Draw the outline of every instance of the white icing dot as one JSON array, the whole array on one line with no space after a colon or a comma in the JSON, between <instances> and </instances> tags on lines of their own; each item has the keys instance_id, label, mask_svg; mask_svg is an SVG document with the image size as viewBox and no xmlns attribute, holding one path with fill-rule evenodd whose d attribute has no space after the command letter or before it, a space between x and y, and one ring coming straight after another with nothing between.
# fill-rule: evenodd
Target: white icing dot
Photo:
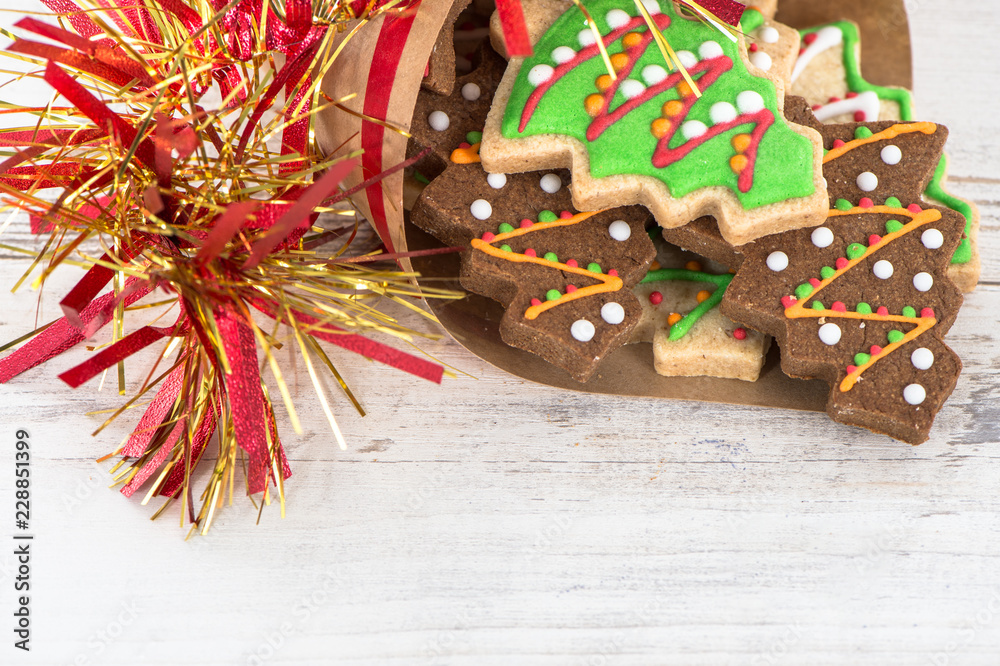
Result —
<instances>
[{"instance_id":1,"label":"white icing dot","mask_svg":"<svg viewBox=\"0 0 1000 666\"><path fill-rule=\"evenodd\" d=\"M605 17L608 24L612 29L617 29L626 25L630 22L631 18L625 11L618 9L612 9L607 13Z\"/></svg>"},{"instance_id":2,"label":"white icing dot","mask_svg":"<svg viewBox=\"0 0 1000 666\"><path fill-rule=\"evenodd\" d=\"M428 123L432 129L439 132L447 130L450 125L450 118L445 112L437 110L430 113L428 117Z\"/></svg>"},{"instance_id":3,"label":"white icing dot","mask_svg":"<svg viewBox=\"0 0 1000 666\"><path fill-rule=\"evenodd\" d=\"M633 79L625 79L620 85L619 90L625 98L630 99L641 95L646 89L642 82Z\"/></svg>"},{"instance_id":4,"label":"white icing dot","mask_svg":"<svg viewBox=\"0 0 1000 666\"><path fill-rule=\"evenodd\" d=\"M505 174L487 174L487 182L491 188L496 189L500 189L504 187L507 182L507 178Z\"/></svg>"},{"instance_id":5,"label":"white icing dot","mask_svg":"<svg viewBox=\"0 0 1000 666\"><path fill-rule=\"evenodd\" d=\"M648 85L654 85L661 82L667 78L668 74L665 68L659 65L654 64L643 67L641 74Z\"/></svg>"},{"instance_id":6,"label":"white icing dot","mask_svg":"<svg viewBox=\"0 0 1000 666\"><path fill-rule=\"evenodd\" d=\"M761 95L754 91L747 90L742 92L737 95L737 106L741 113L748 114L759 112L764 108L764 101Z\"/></svg>"},{"instance_id":7,"label":"white icing dot","mask_svg":"<svg viewBox=\"0 0 1000 666\"><path fill-rule=\"evenodd\" d=\"M774 251L767 256L766 263L769 269L776 272L780 272L786 269L790 263L788 257L784 252L778 251Z\"/></svg>"},{"instance_id":8,"label":"white icing dot","mask_svg":"<svg viewBox=\"0 0 1000 666\"><path fill-rule=\"evenodd\" d=\"M555 194L562 188L562 182L559 176L553 173L549 173L542 176L539 183L542 190L550 194Z\"/></svg>"},{"instance_id":9,"label":"white icing dot","mask_svg":"<svg viewBox=\"0 0 1000 666\"><path fill-rule=\"evenodd\" d=\"M811 237L811 239L814 245L819 248L825 248L831 245L834 240L834 235L831 229L821 226L813 230Z\"/></svg>"},{"instance_id":10,"label":"white icing dot","mask_svg":"<svg viewBox=\"0 0 1000 666\"><path fill-rule=\"evenodd\" d=\"M473 82L470 82L463 85L461 92L464 99L468 101L475 101L479 99L481 95L481 90L479 85Z\"/></svg>"},{"instance_id":11,"label":"white icing dot","mask_svg":"<svg viewBox=\"0 0 1000 666\"><path fill-rule=\"evenodd\" d=\"M775 28L771 26L766 26L760 32L760 37L763 42L772 44L778 42L780 37L779 31Z\"/></svg>"},{"instance_id":12,"label":"white icing dot","mask_svg":"<svg viewBox=\"0 0 1000 666\"><path fill-rule=\"evenodd\" d=\"M551 56L553 61L558 64L562 64L571 60L576 56L576 52L571 48L567 46L559 46L553 50Z\"/></svg>"},{"instance_id":13,"label":"white icing dot","mask_svg":"<svg viewBox=\"0 0 1000 666\"><path fill-rule=\"evenodd\" d=\"M914 406L922 404L926 398L926 390L920 384L910 384L904 388L903 393L904 400L909 404Z\"/></svg>"},{"instance_id":14,"label":"white icing dot","mask_svg":"<svg viewBox=\"0 0 1000 666\"><path fill-rule=\"evenodd\" d=\"M866 171L858 175L856 181L858 188L865 192L871 192L878 188L878 178L874 173Z\"/></svg>"},{"instance_id":15,"label":"white icing dot","mask_svg":"<svg viewBox=\"0 0 1000 666\"><path fill-rule=\"evenodd\" d=\"M581 342L588 342L593 339L596 332L595 326L587 320L582 319L575 322L571 325L571 334L574 339Z\"/></svg>"},{"instance_id":16,"label":"white icing dot","mask_svg":"<svg viewBox=\"0 0 1000 666\"><path fill-rule=\"evenodd\" d=\"M913 279L913 284L916 289L921 292L927 292L932 288L934 283L933 278L928 272L922 272L915 275Z\"/></svg>"},{"instance_id":17,"label":"white icing dot","mask_svg":"<svg viewBox=\"0 0 1000 666\"><path fill-rule=\"evenodd\" d=\"M653 15L661 13L661 10L657 0L642 0L643 5L649 14Z\"/></svg>"},{"instance_id":18,"label":"white icing dot","mask_svg":"<svg viewBox=\"0 0 1000 666\"><path fill-rule=\"evenodd\" d=\"M916 369L923 370L929 369L933 366L934 360L934 355L932 351L927 348L922 347L915 350L911 355L911 362Z\"/></svg>"},{"instance_id":19,"label":"white icing dot","mask_svg":"<svg viewBox=\"0 0 1000 666\"><path fill-rule=\"evenodd\" d=\"M724 55L723 48L716 42L711 40L702 43L699 47L699 54L703 60L712 59Z\"/></svg>"},{"instance_id":20,"label":"white icing dot","mask_svg":"<svg viewBox=\"0 0 1000 666\"><path fill-rule=\"evenodd\" d=\"M883 162L888 165L896 165L902 160L902 153L899 147L895 145L888 145L883 148L880 155Z\"/></svg>"},{"instance_id":21,"label":"white icing dot","mask_svg":"<svg viewBox=\"0 0 1000 666\"><path fill-rule=\"evenodd\" d=\"M710 117L714 125L733 121L737 117L738 113L735 107L731 104L727 102L717 102L710 107Z\"/></svg>"},{"instance_id":22,"label":"white icing dot","mask_svg":"<svg viewBox=\"0 0 1000 666\"><path fill-rule=\"evenodd\" d=\"M894 269L893 264L886 260L879 260L873 266L873 274L877 277L884 280L889 278L893 275Z\"/></svg>"},{"instance_id":23,"label":"white icing dot","mask_svg":"<svg viewBox=\"0 0 1000 666\"><path fill-rule=\"evenodd\" d=\"M477 219L482 220L488 219L492 214L492 207L490 203L483 199L477 199L471 204L470 209L471 214Z\"/></svg>"},{"instance_id":24,"label":"white icing dot","mask_svg":"<svg viewBox=\"0 0 1000 666\"><path fill-rule=\"evenodd\" d=\"M921 240L924 246L928 249L937 249L941 247L944 241L943 234L937 229L926 229L921 236Z\"/></svg>"},{"instance_id":25,"label":"white icing dot","mask_svg":"<svg viewBox=\"0 0 1000 666\"><path fill-rule=\"evenodd\" d=\"M585 47L590 46L595 44L596 42L594 35L591 29L587 28L580 31L578 34L577 38L581 46Z\"/></svg>"},{"instance_id":26,"label":"white icing dot","mask_svg":"<svg viewBox=\"0 0 1000 666\"><path fill-rule=\"evenodd\" d=\"M629 239L631 235L631 228L629 224L622 220L613 221L609 226L609 234L614 240L623 242Z\"/></svg>"},{"instance_id":27,"label":"white icing dot","mask_svg":"<svg viewBox=\"0 0 1000 666\"><path fill-rule=\"evenodd\" d=\"M621 324L625 319L625 311L622 305L616 302L610 302L602 306L601 315L605 322L614 325Z\"/></svg>"},{"instance_id":28,"label":"white icing dot","mask_svg":"<svg viewBox=\"0 0 1000 666\"><path fill-rule=\"evenodd\" d=\"M707 126L700 121L692 120L682 124L681 129L682 134L686 140L690 140L700 136L707 132Z\"/></svg>"},{"instance_id":29,"label":"white icing dot","mask_svg":"<svg viewBox=\"0 0 1000 666\"><path fill-rule=\"evenodd\" d=\"M544 64L540 64L532 67L527 76L527 80L532 86L536 87L549 80L554 75L554 70L550 65Z\"/></svg>"},{"instance_id":30,"label":"white icing dot","mask_svg":"<svg viewBox=\"0 0 1000 666\"><path fill-rule=\"evenodd\" d=\"M685 50L677 52L678 59L685 68L693 68L698 62L698 57L693 52Z\"/></svg>"},{"instance_id":31,"label":"white icing dot","mask_svg":"<svg viewBox=\"0 0 1000 666\"><path fill-rule=\"evenodd\" d=\"M772 66L772 60L770 56L763 51L758 50L758 51L751 53L749 59L753 65L764 71L769 71Z\"/></svg>"},{"instance_id":32,"label":"white icing dot","mask_svg":"<svg viewBox=\"0 0 1000 666\"><path fill-rule=\"evenodd\" d=\"M836 345L840 341L842 334L840 327L833 323L826 323L819 328L818 334L821 341L828 346Z\"/></svg>"}]
</instances>

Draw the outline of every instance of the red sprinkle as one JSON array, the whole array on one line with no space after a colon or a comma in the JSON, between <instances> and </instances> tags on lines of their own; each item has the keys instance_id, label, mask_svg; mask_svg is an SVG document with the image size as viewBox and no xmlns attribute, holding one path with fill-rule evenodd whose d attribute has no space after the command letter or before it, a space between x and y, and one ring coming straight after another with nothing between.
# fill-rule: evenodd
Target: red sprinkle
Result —
<instances>
[{"instance_id":1,"label":"red sprinkle","mask_svg":"<svg viewBox=\"0 0 1000 666\"><path fill-rule=\"evenodd\" d=\"M922 208L917 204L913 203L915 204L910 204L907 208L907 210L914 213L918 213L922 212Z\"/></svg>"},{"instance_id":2,"label":"red sprinkle","mask_svg":"<svg viewBox=\"0 0 1000 666\"><path fill-rule=\"evenodd\" d=\"M858 93L856 92L850 91L846 93L845 97L848 99L852 99L857 97Z\"/></svg>"},{"instance_id":3,"label":"red sprinkle","mask_svg":"<svg viewBox=\"0 0 1000 666\"><path fill-rule=\"evenodd\" d=\"M566 261L566 265L574 268L578 267L578 263L575 259L570 259Z\"/></svg>"},{"instance_id":4,"label":"red sprinkle","mask_svg":"<svg viewBox=\"0 0 1000 666\"><path fill-rule=\"evenodd\" d=\"M614 269L612 269L608 271L608 275L613 277L617 277L618 276L618 272Z\"/></svg>"},{"instance_id":5,"label":"red sprinkle","mask_svg":"<svg viewBox=\"0 0 1000 666\"><path fill-rule=\"evenodd\" d=\"M573 217L573 214L569 211L565 211L565 210L560 213L560 218L563 219L568 219Z\"/></svg>"},{"instance_id":6,"label":"red sprinkle","mask_svg":"<svg viewBox=\"0 0 1000 666\"><path fill-rule=\"evenodd\" d=\"M806 51L806 49L804 48L800 48L799 55L801 55L805 53Z\"/></svg>"},{"instance_id":7,"label":"red sprinkle","mask_svg":"<svg viewBox=\"0 0 1000 666\"><path fill-rule=\"evenodd\" d=\"M843 146L847 144L842 140L838 139L837 138L834 142L833 146L835 149Z\"/></svg>"},{"instance_id":8,"label":"red sprinkle","mask_svg":"<svg viewBox=\"0 0 1000 666\"><path fill-rule=\"evenodd\" d=\"M818 39L817 33L813 32L815 33L810 33L805 36L803 40L806 45L810 45Z\"/></svg>"},{"instance_id":9,"label":"red sprinkle","mask_svg":"<svg viewBox=\"0 0 1000 666\"><path fill-rule=\"evenodd\" d=\"M821 282L819 279L815 278L811 278L810 277L809 282L814 288L818 288L820 286Z\"/></svg>"},{"instance_id":10,"label":"red sprinkle","mask_svg":"<svg viewBox=\"0 0 1000 666\"><path fill-rule=\"evenodd\" d=\"M466 142L462 142L459 144L459 148L464 149L466 149L471 148L471 144L470 144Z\"/></svg>"},{"instance_id":11,"label":"red sprinkle","mask_svg":"<svg viewBox=\"0 0 1000 666\"><path fill-rule=\"evenodd\" d=\"M566 294L570 294L576 291L577 287L571 284L566 286Z\"/></svg>"},{"instance_id":12,"label":"red sprinkle","mask_svg":"<svg viewBox=\"0 0 1000 666\"><path fill-rule=\"evenodd\" d=\"M835 266L837 270L842 270L847 267L849 262L847 258L841 257L836 260Z\"/></svg>"},{"instance_id":13,"label":"red sprinkle","mask_svg":"<svg viewBox=\"0 0 1000 666\"><path fill-rule=\"evenodd\" d=\"M526 218L521 220L520 225L521 228L527 228L533 226L534 222L531 220Z\"/></svg>"},{"instance_id":14,"label":"red sprinkle","mask_svg":"<svg viewBox=\"0 0 1000 666\"><path fill-rule=\"evenodd\" d=\"M823 106L819 104L815 104L811 106L813 111L817 111L821 109L822 107Z\"/></svg>"},{"instance_id":15,"label":"red sprinkle","mask_svg":"<svg viewBox=\"0 0 1000 666\"><path fill-rule=\"evenodd\" d=\"M793 296L789 295L781 298L781 302L784 308L789 308L793 306L798 300Z\"/></svg>"},{"instance_id":16,"label":"red sprinkle","mask_svg":"<svg viewBox=\"0 0 1000 666\"><path fill-rule=\"evenodd\" d=\"M889 313L887 307L883 306L881 306L877 308L876 314L880 316L888 316Z\"/></svg>"},{"instance_id":17,"label":"red sprinkle","mask_svg":"<svg viewBox=\"0 0 1000 666\"><path fill-rule=\"evenodd\" d=\"M828 103L835 103L841 101L839 97L834 96L829 98Z\"/></svg>"},{"instance_id":18,"label":"red sprinkle","mask_svg":"<svg viewBox=\"0 0 1000 666\"><path fill-rule=\"evenodd\" d=\"M857 366L852 365L848 365L847 368L847 372L848 374L852 374L857 370Z\"/></svg>"},{"instance_id":19,"label":"red sprinkle","mask_svg":"<svg viewBox=\"0 0 1000 666\"><path fill-rule=\"evenodd\" d=\"M488 243L492 242L495 238L495 234L491 232L485 232L482 236L483 241Z\"/></svg>"},{"instance_id":20,"label":"red sprinkle","mask_svg":"<svg viewBox=\"0 0 1000 666\"><path fill-rule=\"evenodd\" d=\"M745 340L747 337L747 331L741 327L737 327L733 332L733 337L738 340Z\"/></svg>"},{"instance_id":21,"label":"red sprinkle","mask_svg":"<svg viewBox=\"0 0 1000 666\"><path fill-rule=\"evenodd\" d=\"M876 345L872 345L870 349L870 352L872 356L877 356L881 354L883 350L880 346Z\"/></svg>"},{"instance_id":22,"label":"red sprinkle","mask_svg":"<svg viewBox=\"0 0 1000 666\"><path fill-rule=\"evenodd\" d=\"M831 307L832 310L838 312L846 312L846 306L843 302L835 301Z\"/></svg>"},{"instance_id":23,"label":"red sprinkle","mask_svg":"<svg viewBox=\"0 0 1000 666\"><path fill-rule=\"evenodd\" d=\"M756 43L752 43L749 47L748 51L752 52L756 52L760 49Z\"/></svg>"},{"instance_id":24,"label":"red sprinkle","mask_svg":"<svg viewBox=\"0 0 1000 666\"><path fill-rule=\"evenodd\" d=\"M530 257L537 257L537 255L536 251L532 248L528 248L524 251L524 255Z\"/></svg>"},{"instance_id":25,"label":"red sprinkle","mask_svg":"<svg viewBox=\"0 0 1000 666\"><path fill-rule=\"evenodd\" d=\"M862 208L870 208L874 207L874 203L872 199L867 197L863 197L858 204Z\"/></svg>"},{"instance_id":26,"label":"red sprinkle","mask_svg":"<svg viewBox=\"0 0 1000 666\"><path fill-rule=\"evenodd\" d=\"M651 304L655 306L660 304L663 300L663 296L661 292L657 291L653 291L649 296L649 300Z\"/></svg>"},{"instance_id":27,"label":"red sprinkle","mask_svg":"<svg viewBox=\"0 0 1000 666\"><path fill-rule=\"evenodd\" d=\"M882 239L879 235L873 234L871 236L870 234L868 241L870 246L878 244Z\"/></svg>"},{"instance_id":28,"label":"red sprinkle","mask_svg":"<svg viewBox=\"0 0 1000 666\"><path fill-rule=\"evenodd\" d=\"M865 112L861 110L859 110L854 113L854 118L855 122L864 122L867 120L867 116Z\"/></svg>"},{"instance_id":29,"label":"red sprinkle","mask_svg":"<svg viewBox=\"0 0 1000 666\"><path fill-rule=\"evenodd\" d=\"M933 308L922 308L920 315L922 318L935 318L935 314Z\"/></svg>"},{"instance_id":30,"label":"red sprinkle","mask_svg":"<svg viewBox=\"0 0 1000 666\"><path fill-rule=\"evenodd\" d=\"M537 298L532 298L531 301L531 305L534 306L539 306L543 303Z\"/></svg>"}]
</instances>

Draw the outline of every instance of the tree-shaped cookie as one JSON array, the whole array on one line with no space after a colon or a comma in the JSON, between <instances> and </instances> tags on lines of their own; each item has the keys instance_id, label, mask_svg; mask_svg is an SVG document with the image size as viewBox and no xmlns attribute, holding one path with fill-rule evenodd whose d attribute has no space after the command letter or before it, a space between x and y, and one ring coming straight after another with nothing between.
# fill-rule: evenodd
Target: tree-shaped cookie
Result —
<instances>
[{"instance_id":1,"label":"tree-shaped cookie","mask_svg":"<svg viewBox=\"0 0 1000 666\"><path fill-rule=\"evenodd\" d=\"M467 247L462 256L461 283L469 290L497 300L507 309L499 327L504 342L534 353L568 371L577 381L586 381L607 353L628 341L642 308L630 289L645 275L655 251L645 229L651 218L641 206L624 207L598 212L579 212L573 208L569 188L569 173L564 170L503 175L485 173L472 147L459 150L455 163L425 188L412 211L412 221L447 244Z\"/></svg>"},{"instance_id":2,"label":"tree-shaped cookie","mask_svg":"<svg viewBox=\"0 0 1000 666\"><path fill-rule=\"evenodd\" d=\"M961 367L960 359L941 340L955 319L963 297L948 275L949 260L961 238L965 220L952 210L926 204L920 197L938 162L948 130L933 123L884 122L819 126L825 145L824 170L829 186L831 208L828 222L816 228L773 235L741 249L744 259L724 298L721 311L735 320L775 336L782 350L782 369L793 377L819 377L832 383L827 410L836 421L861 426L916 444L926 439L934 417L955 386Z\"/></svg>"},{"instance_id":3,"label":"tree-shaped cookie","mask_svg":"<svg viewBox=\"0 0 1000 666\"><path fill-rule=\"evenodd\" d=\"M698 91L666 63L646 18L633 1L597 0L586 4L609 58L606 65L595 35L578 7L572 6L556 20L535 45L535 55L523 60L513 59L501 83L484 131L483 162L488 171L509 172L561 167L572 168L574 203L586 210L633 203L646 204L662 227L677 227L703 214L714 214L726 239L737 245L767 234L817 224L825 217L826 195L820 171L819 137L811 130L785 122L780 84L770 77L749 71L742 42L733 43L714 28L681 15L668 0L643 0L649 19L668 40Z\"/></svg>"}]
</instances>

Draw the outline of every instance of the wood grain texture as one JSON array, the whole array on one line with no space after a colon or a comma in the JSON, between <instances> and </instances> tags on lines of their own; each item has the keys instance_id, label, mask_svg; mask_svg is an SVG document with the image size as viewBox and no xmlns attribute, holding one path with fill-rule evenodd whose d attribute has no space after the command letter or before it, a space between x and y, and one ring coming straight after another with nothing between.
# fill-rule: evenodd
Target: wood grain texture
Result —
<instances>
[{"instance_id":1,"label":"wood grain texture","mask_svg":"<svg viewBox=\"0 0 1000 666\"><path fill-rule=\"evenodd\" d=\"M337 414L351 449L339 452L316 405L301 362L282 359L294 382L305 434L284 433L294 473L288 484L288 518L270 506L257 526L253 506L238 499L205 538L184 542L173 511L154 523L146 520L153 510L107 489L107 471L92 460L115 448L138 416L123 417L96 439L88 435L102 420L86 412L116 407L121 399L112 391L68 390L54 377L84 355L70 355L0 388L3 418L0 495L11 508L14 431L28 427L34 447L33 651L29 656L0 644L0 664L395 664L636 666L746 664L984 665L1000 664L1000 333L1000 139L995 110L1000 94L1000 60L993 49L1000 5L972 0L910 2L918 115L949 126L952 189L976 201L982 214L983 285L970 296L948 339L965 363L965 372L927 443L916 448L829 421L824 414L577 394L530 384L495 370L447 340L423 345L428 352L468 374L435 387L347 354L333 359L370 414L362 420L341 400ZM0 340L12 339L33 327L37 293L5 293L27 263L4 254L0 262ZM13 549L1 548L0 611L11 623ZM80 273L59 274L41 300L42 322L58 313L57 300ZM3 242L29 243L21 219Z\"/></svg>"}]
</instances>

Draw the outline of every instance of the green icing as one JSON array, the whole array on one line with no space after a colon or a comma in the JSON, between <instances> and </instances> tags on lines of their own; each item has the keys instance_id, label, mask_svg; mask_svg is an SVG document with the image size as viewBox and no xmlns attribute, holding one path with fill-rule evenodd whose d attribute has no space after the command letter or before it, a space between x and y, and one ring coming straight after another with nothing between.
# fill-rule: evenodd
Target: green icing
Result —
<instances>
[{"instance_id":1,"label":"green icing","mask_svg":"<svg viewBox=\"0 0 1000 666\"><path fill-rule=\"evenodd\" d=\"M593 273L602 274L602 270L600 265L592 262L587 265L587 270Z\"/></svg>"},{"instance_id":2,"label":"green icing","mask_svg":"<svg viewBox=\"0 0 1000 666\"><path fill-rule=\"evenodd\" d=\"M469 131L466 136L467 143L474 144L482 142L482 132L476 131Z\"/></svg>"},{"instance_id":3,"label":"green icing","mask_svg":"<svg viewBox=\"0 0 1000 666\"><path fill-rule=\"evenodd\" d=\"M743 33L748 33L753 31L762 26L765 20L763 14L759 11L748 7L744 13L740 21L740 28Z\"/></svg>"},{"instance_id":4,"label":"green icing","mask_svg":"<svg viewBox=\"0 0 1000 666\"><path fill-rule=\"evenodd\" d=\"M821 278L825 280L833 277L836 271L833 267L827 266L821 267L820 274Z\"/></svg>"},{"instance_id":5,"label":"green icing","mask_svg":"<svg viewBox=\"0 0 1000 666\"><path fill-rule=\"evenodd\" d=\"M811 304L812 309L820 311L825 309L825 307L821 301L815 301Z\"/></svg>"},{"instance_id":6,"label":"green icing","mask_svg":"<svg viewBox=\"0 0 1000 666\"><path fill-rule=\"evenodd\" d=\"M900 221L896 220L890 220L886 222L885 228L888 234L894 233L902 229L904 226Z\"/></svg>"},{"instance_id":7,"label":"green icing","mask_svg":"<svg viewBox=\"0 0 1000 666\"><path fill-rule=\"evenodd\" d=\"M551 289L546 292L546 301L553 301L557 300L561 297L561 293L555 289Z\"/></svg>"},{"instance_id":8,"label":"green icing","mask_svg":"<svg viewBox=\"0 0 1000 666\"><path fill-rule=\"evenodd\" d=\"M947 157L942 155L931 181L926 189L925 194L928 198L962 214L966 221L963 237L952 259L953 264L965 264L972 260L971 241L969 237L973 220L973 211L969 203L950 194L943 189L942 184L947 168Z\"/></svg>"},{"instance_id":9,"label":"green icing","mask_svg":"<svg viewBox=\"0 0 1000 666\"><path fill-rule=\"evenodd\" d=\"M543 255L544 259L551 262L556 263L558 262L558 258L556 254L552 252L548 252Z\"/></svg>"},{"instance_id":10,"label":"green icing","mask_svg":"<svg viewBox=\"0 0 1000 666\"><path fill-rule=\"evenodd\" d=\"M845 199L838 199L835 204L835 207L839 210L843 211L847 211L851 210L854 206L851 202Z\"/></svg>"},{"instance_id":11,"label":"green icing","mask_svg":"<svg viewBox=\"0 0 1000 666\"><path fill-rule=\"evenodd\" d=\"M500 246L500 250L506 252L511 252L513 251L511 247L512 246L506 245L508 244L504 244Z\"/></svg>"},{"instance_id":12,"label":"green icing","mask_svg":"<svg viewBox=\"0 0 1000 666\"><path fill-rule=\"evenodd\" d=\"M513 226L508 223L501 223L498 228L498 233L503 234L512 232L514 230Z\"/></svg>"},{"instance_id":13,"label":"green icing","mask_svg":"<svg viewBox=\"0 0 1000 666\"><path fill-rule=\"evenodd\" d=\"M539 213L538 221L542 223L557 221L558 217L554 212L548 210L544 210Z\"/></svg>"},{"instance_id":14,"label":"green icing","mask_svg":"<svg viewBox=\"0 0 1000 666\"><path fill-rule=\"evenodd\" d=\"M804 283L795 288L795 295L798 300L803 300L809 297L813 293L814 289L812 285L807 283Z\"/></svg>"},{"instance_id":15,"label":"green icing","mask_svg":"<svg viewBox=\"0 0 1000 666\"><path fill-rule=\"evenodd\" d=\"M916 318L916 311L913 307L909 306L905 306L902 310L902 316L910 318Z\"/></svg>"},{"instance_id":16,"label":"green icing","mask_svg":"<svg viewBox=\"0 0 1000 666\"><path fill-rule=\"evenodd\" d=\"M854 364L857 366L863 366L871 360L871 356L867 353L857 353L854 358Z\"/></svg>"},{"instance_id":17,"label":"green icing","mask_svg":"<svg viewBox=\"0 0 1000 666\"><path fill-rule=\"evenodd\" d=\"M885 201L885 205L890 207L899 208L903 208L901 201L896 197L888 197Z\"/></svg>"},{"instance_id":18,"label":"green icing","mask_svg":"<svg viewBox=\"0 0 1000 666\"><path fill-rule=\"evenodd\" d=\"M855 131L855 138L861 140L869 138L873 136L873 132L869 128L862 126L858 126Z\"/></svg>"},{"instance_id":19,"label":"green icing","mask_svg":"<svg viewBox=\"0 0 1000 666\"><path fill-rule=\"evenodd\" d=\"M854 243L849 245L846 251L847 257L852 260L856 259L864 255L867 250L867 247L859 243Z\"/></svg>"},{"instance_id":20,"label":"green icing","mask_svg":"<svg viewBox=\"0 0 1000 666\"><path fill-rule=\"evenodd\" d=\"M730 141L738 134L752 131L752 122L731 129L702 143L681 159L662 168L653 167L652 159L659 140L650 133L651 122L659 117L665 102L680 99L676 87L665 90L631 111L590 142L586 133L593 119L587 114L584 101L588 95L599 92L594 81L608 72L599 55L581 63L558 79L540 100L523 132L517 131L523 111L534 89L527 76L535 65L557 66L551 55L556 47L567 46L576 51L582 48L577 35L587 26L578 7L570 7L549 29L535 46L535 55L525 59L511 93L500 130L507 139L558 133L578 139L588 150L591 174L596 178L632 174L653 177L667 185L672 196L679 198L702 188L722 185L731 190L746 210L813 194L813 146L806 138L792 131L778 110L777 92L769 80L751 75L740 56L738 46L704 23L678 18L672 3L661 0L661 9L672 21L663 32L673 49L697 54L702 43L714 41L733 62L733 67L705 89L684 120L699 121L711 128L710 108L717 102L736 104L738 94L747 90L759 93L776 120L758 144L753 184L746 193L739 192L738 177L728 163L735 153ZM610 10L619 9L634 17L639 15L634 3L617 0L593 0L586 7L603 35L612 31L605 18ZM629 76L640 81L642 69L648 65L666 66L658 48L652 43L641 56ZM612 56L624 49L620 38L607 47ZM672 149L685 142L679 130L668 145ZM627 100L619 90L611 105L612 111ZM644 23L634 31L644 34L647 29Z\"/></svg>"},{"instance_id":21,"label":"green icing","mask_svg":"<svg viewBox=\"0 0 1000 666\"><path fill-rule=\"evenodd\" d=\"M872 309L870 305L863 302L861 302L856 305L855 311L859 313L869 315L867 314L872 314Z\"/></svg>"},{"instance_id":22,"label":"green icing","mask_svg":"<svg viewBox=\"0 0 1000 666\"><path fill-rule=\"evenodd\" d=\"M887 337L888 341L892 344L902 341L905 335L902 331L898 330L892 330L888 332Z\"/></svg>"},{"instance_id":23,"label":"green icing","mask_svg":"<svg viewBox=\"0 0 1000 666\"><path fill-rule=\"evenodd\" d=\"M677 280L678 281L701 282L713 284L717 287L710 297L701 303L679 321L671 327L668 339L675 341L684 337L704 314L708 312L720 303L727 288L734 276L730 274L717 275L685 269L659 269L648 273L641 283L646 283Z\"/></svg>"}]
</instances>

